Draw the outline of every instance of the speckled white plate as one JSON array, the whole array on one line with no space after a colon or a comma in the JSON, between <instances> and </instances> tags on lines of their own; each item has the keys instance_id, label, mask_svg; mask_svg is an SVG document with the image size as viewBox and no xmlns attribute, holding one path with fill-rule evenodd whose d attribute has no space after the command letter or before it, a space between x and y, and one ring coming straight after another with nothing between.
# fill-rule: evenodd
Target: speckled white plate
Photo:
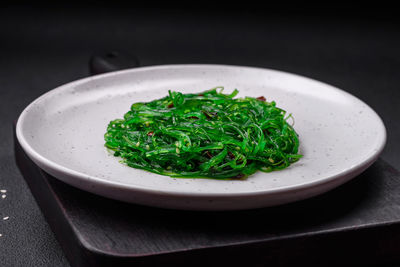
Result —
<instances>
[{"instance_id":1,"label":"speckled white plate","mask_svg":"<svg viewBox=\"0 0 400 267\"><path fill-rule=\"evenodd\" d=\"M230 210L266 207L300 200L323 193L346 182L363 171L375 161L383 149L386 139L385 127L377 114L361 100L341 90L326 84L300 76L273 70L246 67L215 65L167 65L132 69L83 79L59 87L38 98L23 111L17 123L17 137L24 150L37 165L60 180L77 187L106 197L134 203L167 208L195 210ZM275 100L278 106L293 114L295 121L295 128L300 136L302 159L285 170L268 173L260 172L243 181L238 180L232 181L204 179L175 179L128 167L120 163L118 158L109 155L104 146L103 136L109 121L123 116L134 102L151 100L165 96L170 89L186 92L199 92L217 86L224 86L227 93L236 88L240 91L239 96L265 96L269 101Z\"/></svg>"}]
</instances>

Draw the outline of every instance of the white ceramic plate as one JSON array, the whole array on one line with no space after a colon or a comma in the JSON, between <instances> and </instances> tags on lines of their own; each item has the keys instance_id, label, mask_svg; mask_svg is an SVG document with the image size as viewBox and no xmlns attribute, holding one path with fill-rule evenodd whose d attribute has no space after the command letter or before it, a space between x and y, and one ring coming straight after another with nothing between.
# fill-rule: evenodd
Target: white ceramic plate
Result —
<instances>
[{"instance_id":1,"label":"white ceramic plate","mask_svg":"<svg viewBox=\"0 0 400 267\"><path fill-rule=\"evenodd\" d=\"M106 197L134 203L167 208L197 210L232 210L265 207L296 201L320 194L348 181L363 171L375 161L383 149L386 139L385 127L377 114L361 100L341 90L326 84L300 76L273 70L246 67L215 65L168 65L133 69L96 76L76 81L57 88L39 97L22 112L17 123L17 137L24 150L37 165L60 180L77 187ZM134 102L153 100L165 96L169 89L185 92L197 92L209 89L216 86L224 86L227 93L236 88L240 91L239 96L265 96L268 101L275 100L278 106L293 114L295 121L295 129L299 135L301 144L300 151L305 157L285 170L268 173L259 172L245 180L175 179L128 167L120 163L118 158L111 156L105 148L103 136L109 121L123 116Z\"/></svg>"}]
</instances>

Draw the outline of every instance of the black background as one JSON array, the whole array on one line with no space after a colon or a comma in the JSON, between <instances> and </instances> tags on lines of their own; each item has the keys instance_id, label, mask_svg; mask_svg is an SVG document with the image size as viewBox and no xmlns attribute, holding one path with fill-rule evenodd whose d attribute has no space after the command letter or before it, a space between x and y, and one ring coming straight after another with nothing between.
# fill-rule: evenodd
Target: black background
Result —
<instances>
[{"instance_id":1,"label":"black background","mask_svg":"<svg viewBox=\"0 0 400 267\"><path fill-rule=\"evenodd\" d=\"M57 242L50 231L14 163L12 143L12 124L24 107L40 95L62 84L88 75L87 63L90 56L98 51L123 50L136 55L143 66L180 63L208 63L242 65L271 68L296 73L329 83L355 95L370 105L384 120L388 133L388 143L381 157L400 170L399 116L400 112L400 32L399 21L393 8L329 7L321 8L298 6L288 8L281 6L253 7L233 6L226 7L166 8L137 8L131 5L117 2L113 5L92 3L49 6L3 5L0 10L0 189L7 189L7 199L0 199L0 262L4 266L69 266ZM5 215L11 218L6 221L1 220Z\"/></svg>"}]
</instances>

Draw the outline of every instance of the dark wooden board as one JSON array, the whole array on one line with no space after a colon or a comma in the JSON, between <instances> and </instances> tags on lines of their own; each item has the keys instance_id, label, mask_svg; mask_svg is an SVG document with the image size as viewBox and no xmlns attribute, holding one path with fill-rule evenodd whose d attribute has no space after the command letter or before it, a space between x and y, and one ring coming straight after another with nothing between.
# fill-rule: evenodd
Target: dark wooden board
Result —
<instances>
[{"instance_id":1,"label":"dark wooden board","mask_svg":"<svg viewBox=\"0 0 400 267\"><path fill-rule=\"evenodd\" d=\"M180 266L287 266L303 264L310 266L334 266L346 264L351 265L391 264L400 262L400 173L381 159L374 164L365 172L350 182L326 194L299 202L278 207L236 212L196 212L167 210L134 205L111 200L82 191L57 180L38 168L26 155L15 140L15 153L18 166L48 222L56 236L72 266L159 266L163 265Z\"/></svg>"}]
</instances>

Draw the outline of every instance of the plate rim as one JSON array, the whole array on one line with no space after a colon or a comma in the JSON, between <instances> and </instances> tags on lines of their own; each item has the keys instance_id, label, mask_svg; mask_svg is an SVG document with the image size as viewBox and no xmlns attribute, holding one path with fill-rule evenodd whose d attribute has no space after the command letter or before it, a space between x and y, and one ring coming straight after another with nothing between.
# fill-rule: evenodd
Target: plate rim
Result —
<instances>
[{"instance_id":1,"label":"plate rim","mask_svg":"<svg viewBox=\"0 0 400 267\"><path fill-rule=\"evenodd\" d=\"M377 112L366 103L359 98L339 88L321 81L294 73L274 69L248 66L217 64L170 64L166 65L158 65L134 68L111 72L83 78L61 85L41 95L34 100L23 110L18 118L16 125L16 135L19 143L27 154L37 165L55 176L53 172L62 173L70 177L103 187L107 187L149 194L160 194L181 197L227 198L249 196L263 196L286 192L296 191L326 184L355 172L360 169L363 171L371 165L377 159L384 149L387 139L387 131L382 119ZM164 69L179 68L200 68L224 68L253 70L273 72L298 78L307 80L316 83L345 95L362 103L373 113L380 124L382 133L382 138L377 148L371 150L372 152L366 159L335 175L322 179L264 190L237 192L204 192L192 191L192 192L168 190L162 190L147 186L129 185L120 182L110 181L86 174L80 172L63 166L43 156L34 149L24 137L22 128L26 115L33 106L43 99L79 84L103 79L108 77L121 75L127 73L131 73ZM69 184L71 183L60 177L55 177ZM344 179L341 184L350 179Z\"/></svg>"}]
</instances>

